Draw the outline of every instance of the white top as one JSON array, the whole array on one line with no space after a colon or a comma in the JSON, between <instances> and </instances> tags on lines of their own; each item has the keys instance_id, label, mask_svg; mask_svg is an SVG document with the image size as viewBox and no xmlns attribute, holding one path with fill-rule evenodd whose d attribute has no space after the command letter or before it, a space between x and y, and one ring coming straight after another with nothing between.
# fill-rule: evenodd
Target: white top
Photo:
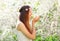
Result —
<instances>
[{"instance_id":1,"label":"white top","mask_svg":"<svg viewBox=\"0 0 60 41\"><path fill-rule=\"evenodd\" d=\"M20 30L19 32L16 28L14 31L16 35L17 34L18 41L32 41L32 39L30 39L24 35ZM17 24L16 26L21 23L18 19Z\"/></svg>"}]
</instances>

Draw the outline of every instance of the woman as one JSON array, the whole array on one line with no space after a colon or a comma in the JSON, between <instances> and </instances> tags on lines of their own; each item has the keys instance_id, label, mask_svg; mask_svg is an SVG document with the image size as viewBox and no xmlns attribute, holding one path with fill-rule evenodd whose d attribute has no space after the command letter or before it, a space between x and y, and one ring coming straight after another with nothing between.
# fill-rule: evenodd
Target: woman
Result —
<instances>
[{"instance_id":1,"label":"woman","mask_svg":"<svg viewBox=\"0 0 60 41\"><path fill-rule=\"evenodd\" d=\"M36 38L36 31L34 27L34 25L38 20L39 19L39 16L36 17L32 20L32 23L30 24L30 18L32 14L32 9L30 8L30 6L26 5L26 6L22 6L21 9L19 11L20 12L19 21L17 25L17 30L19 35L18 37L19 37L19 41L31 41ZM32 24L32 25L31 25Z\"/></svg>"}]
</instances>

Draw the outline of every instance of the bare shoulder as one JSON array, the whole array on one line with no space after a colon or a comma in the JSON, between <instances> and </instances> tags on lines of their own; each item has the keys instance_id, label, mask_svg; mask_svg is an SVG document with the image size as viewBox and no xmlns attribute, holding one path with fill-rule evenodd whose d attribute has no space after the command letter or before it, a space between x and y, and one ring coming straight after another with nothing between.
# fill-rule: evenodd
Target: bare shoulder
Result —
<instances>
[{"instance_id":1,"label":"bare shoulder","mask_svg":"<svg viewBox=\"0 0 60 41\"><path fill-rule=\"evenodd\" d=\"M17 27L17 30L21 31L21 28L22 30L25 26L23 22L20 22Z\"/></svg>"}]
</instances>

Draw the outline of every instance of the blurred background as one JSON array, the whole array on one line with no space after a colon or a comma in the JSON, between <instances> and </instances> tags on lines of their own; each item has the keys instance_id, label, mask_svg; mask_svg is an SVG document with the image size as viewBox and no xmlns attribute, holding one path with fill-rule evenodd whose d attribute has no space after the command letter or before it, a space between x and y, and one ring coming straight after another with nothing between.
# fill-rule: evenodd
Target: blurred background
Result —
<instances>
[{"instance_id":1,"label":"blurred background","mask_svg":"<svg viewBox=\"0 0 60 41\"><path fill-rule=\"evenodd\" d=\"M39 21L35 24L36 32L36 39L32 41L60 41L60 0L0 0L0 41L18 41L17 36L14 32L14 30L16 27L17 19L20 13L19 14L19 10L23 5L27 5L31 6L32 10L33 10L33 14L31 18L31 19L36 16L40 16L40 17Z\"/></svg>"}]
</instances>

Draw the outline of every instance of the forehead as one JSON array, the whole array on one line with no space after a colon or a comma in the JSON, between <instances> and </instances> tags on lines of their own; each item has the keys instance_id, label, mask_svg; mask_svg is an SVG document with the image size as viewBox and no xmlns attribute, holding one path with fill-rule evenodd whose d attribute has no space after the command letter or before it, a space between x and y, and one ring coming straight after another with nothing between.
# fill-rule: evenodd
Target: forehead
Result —
<instances>
[{"instance_id":1,"label":"forehead","mask_svg":"<svg viewBox=\"0 0 60 41\"><path fill-rule=\"evenodd\" d=\"M32 8L29 8L29 10L32 10Z\"/></svg>"}]
</instances>

